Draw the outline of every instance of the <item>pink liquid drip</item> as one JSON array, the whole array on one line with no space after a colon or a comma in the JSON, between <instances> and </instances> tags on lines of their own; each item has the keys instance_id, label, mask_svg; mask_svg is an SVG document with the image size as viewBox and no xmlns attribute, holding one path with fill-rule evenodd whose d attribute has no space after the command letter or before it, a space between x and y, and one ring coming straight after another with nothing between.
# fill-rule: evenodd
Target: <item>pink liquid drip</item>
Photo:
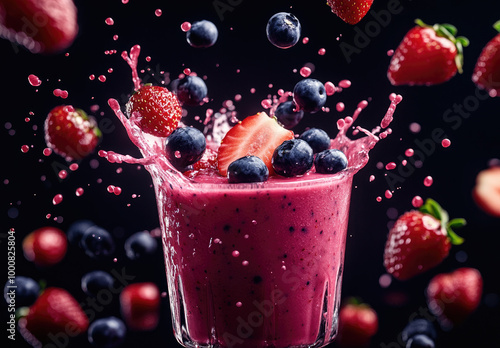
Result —
<instances>
[{"instance_id":1,"label":"pink liquid drip","mask_svg":"<svg viewBox=\"0 0 500 348\"><path fill-rule=\"evenodd\" d=\"M26 153L29 151L29 146L27 145L22 145L21 148L21 152Z\"/></svg>"},{"instance_id":2,"label":"pink liquid drip","mask_svg":"<svg viewBox=\"0 0 500 348\"><path fill-rule=\"evenodd\" d=\"M112 25L114 24L114 20L110 17L106 19L105 22L106 24L111 26Z\"/></svg>"},{"instance_id":3,"label":"pink liquid drip","mask_svg":"<svg viewBox=\"0 0 500 348\"><path fill-rule=\"evenodd\" d=\"M45 148L43 151L43 155L48 156L50 156L52 153L52 149L50 148Z\"/></svg>"},{"instance_id":4,"label":"pink liquid drip","mask_svg":"<svg viewBox=\"0 0 500 348\"><path fill-rule=\"evenodd\" d=\"M84 189L80 187L81 188L77 188L75 192L75 195L78 196L78 197L83 195L84 193Z\"/></svg>"},{"instance_id":5,"label":"pink liquid drip","mask_svg":"<svg viewBox=\"0 0 500 348\"><path fill-rule=\"evenodd\" d=\"M441 145L445 148L447 148L451 145L451 141L448 139L443 139L441 143Z\"/></svg>"},{"instance_id":6,"label":"pink liquid drip","mask_svg":"<svg viewBox=\"0 0 500 348\"><path fill-rule=\"evenodd\" d=\"M324 48L320 48L318 51L318 55L321 55L322 56L326 54L326 49Z\"/></svg>"},{"instance_id":7,"label":"pink liquid drip","mask_svg":"<svg viewBox=\"0 0 500 348\"><path fill-rule=\"evenodd\" d=\"M395 162L391 162L387 164L385 168L388 170L392 170L396 168L396 164Z\"/></svg>"},{"instance_id":8,"label":"pink liquid drip","mask_svg":"<svg viewBox=\"0 0 500 348\"><path fill-rule=\"evenodd\" d=\"M52 201L53 205L57 205L61 203L63 199L63 198L62 194L58 194L54 196Z\"/></svg>"},{"instance_id":9,"label":"pink liquid drip","mask_svg":"<svg viewBox=\"0 0 500 348\"><path fill-rule=\"evenodd\" d=\"M58 89L54 89L53 94L54 96L64 98L62 99L66 99L68 96L68 92L64 90L57 88Z\"/></svg>"},{"instance_id":10,"label":"pink liquid drip","mask_svg":"<svg viewBox=\"0 0 500 348\"><path fill-rule=\"evenodd\" d=\"M412 201L412 205L416 208L418 208L422 206L423 205L423 201L422 197L418 196L414 196L416 197L413 197Z\"/></svg>"},{"instance_id":11,"label":"pink liquid drip","mask_svg":"<svg viewBox=\"0 0 500 348\"><path fill-rule=\"evenodd\" d=\"M79 167L80 166L76 163L72 163L71 165L70 163L69 169L72 171L76 171Z\"/></svg>"},{"instance_id":12,"label":"pink liquid drip","mask_svg":"<svg viewBox=\"0 0 500 348\"><path fill-rule=\"evenodd\" d=\"M59 170L58 176L60 179L64 179L66 178L68 174L66 170L61 170L60 172Z\"/></svg>"},{"instance_id":13,"label":"pink liquid drip","mask_svg":"<svg viewBox=\"0 0 500 348\"><path fill-rule=\"evenodd\" d=\"M184 32L186 32L190 30L191 28L191 23L189 22L183 22L181 25L181 30Z\"/></svg>"},{"instance_id":14,"label":"pink liquid drip","mask_svg":"<svg viewBox=\"0 0 500 348\"><path fill-rule=\"evenodd\" d=\"M327 96L331 96L331 95L335 94L336 90L335 85L331 82L329 81L324 84Z\"/></svg>"},{"instance_id":15,"label":"pink liquid drip","mask_svg":"<svg viewBox=\"0 0 500 348\"><path fill-rule=\"evenodd\" d=\"M131 69L132 73L132 78L134 85L134 90L138 90L141 86L141 81L138 75L137 69L138 59L140 53L140 49L141 49L139 45L136 45L131 48L130 53L128 55L127 51L123 51L121 55L123 59L127 62Z\"/></svg>"},{"instance_id":16,"label":"pink liquid drip","mask_svg":"<svg viewBox=\"0 0 500 348\"><path fill-rule=\"evenodd\" d=\"M397 95L393 92L389 97L390 101L391 99L391 104L380 124L381 128L387 128L390 123L392 122L394 113L396 109L396 105L400 103L402 99L402 95Z\"/></svg>"},{"instance_id":17,"label":"pink liquid drip","mask_svg":"<svg viewBox=\"0 0 500 348\"><path fill-rule=\"evenodd\" d=\"M414 154L414 150L410 148L405 151L405 155L408 157L412 157Z\"/></svg>"},{"instance_id":18,"label":"pink liquid drip","mask_svg":"<svg viewBox=\"0 0 500 348\"><path fill-rule=\"evenodd\" d=\"M155 15L158 17L160 17L162 14L162 10L160 9L156 9L155 11Z\"/></svg>"},{"instance_id":19,"label":"pink liquid drip","mask_svg":"<svg viewBox=\"0 0 500 348\"><path fill-rule=\"evenodd\" d=\"M35 86L40 86L42 82L36 75L31 74L28 76L28 80L31 85L37 87Z\"/></svg>"},{"instance_id":20,"label":"pink liquid drip","mask_svg":"<svg viewBox=\"0 0 500 348\"><path fill-rule=\"evenodd\" d=\"M349 80L342 80L339 82L339 86L343 88L349 88L351 85L351 81Z\"/></svg>"},{"instance_id":21,"label":"pink liquid drip","mask_svg":"<svg viewBox=\"0 0 500 348\"><path fill-rule=\"evenodd\" d=\"M302 67L300 70L300 75L304 77L307 77L311 75L312 71L309 67Z\"/></svg>"},{"instance_id":22,"label":"pink liquid drip","mask_svg":"<svg viewBox=\"0 0 500 348\"><path fill-rule=\"evenodd\" d=\"M424 178L424 186L429 187L433 184L433 178L430 176L426 176L428 177Z\"/></svg>"},{"instance_id":23,"label":"pink liquid drip","mask_svg":"<svg viewBox=\"0 0 500 348\"><path fill-rule=\"evenodd\" d=\"M388 199L392 198L393 194L390 190L386 190L385 193L385 197Z\"/></svg>"}]
</instances>

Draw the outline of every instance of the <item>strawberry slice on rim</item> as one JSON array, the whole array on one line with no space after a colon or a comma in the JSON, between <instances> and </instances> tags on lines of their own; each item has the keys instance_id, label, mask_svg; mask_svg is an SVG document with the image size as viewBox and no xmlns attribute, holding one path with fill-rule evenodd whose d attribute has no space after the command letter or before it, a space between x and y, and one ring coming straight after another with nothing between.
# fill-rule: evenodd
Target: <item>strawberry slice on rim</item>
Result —
<instances>
[{"instance_id":1,"label":"strawberry slice on rim","mask_svg":"<svg viewBox=\"0 0 500 348\"><path fill-rule=\"evenodd\" d=\"M218 151L218 170L221 175L226 176L228 167L233 161L245 156L257 156L265 163L269 170L270 175L274 172L271 161L274 150L286 140L294 139L294 133L282 127L275 118L271 118L264 112L260 112L241 121L228 131L223 139Z\"/></svg>"}]
</instances>

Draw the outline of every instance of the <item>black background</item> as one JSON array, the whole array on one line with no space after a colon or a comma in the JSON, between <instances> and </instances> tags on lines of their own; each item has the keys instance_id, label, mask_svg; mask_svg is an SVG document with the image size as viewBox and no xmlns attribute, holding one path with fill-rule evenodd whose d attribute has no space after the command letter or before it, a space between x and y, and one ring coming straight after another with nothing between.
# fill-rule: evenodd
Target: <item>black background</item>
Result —
<instances>
[{"instance_id":1,"label":"black background","mask_svg":"<svg viewBox=\"0 0 500 348\"><path fill-rule=\"evenodd\" d=\"M499 98L478 99L471 77L475 62L485 44L497 34L491 26L499 17L500 6L493 1L401 1L398 10L381 26L373 12L383 13L393 1L376 0L370 13L356 26L347 25L332 13L323 0L299 1L223 1L231 7L219 16L212 1L164 2L131 0L127 5L118 0L99 1L76 1L80 31L75 43L64 53L50 56L36 55L5 40L0 41L1 111L0 135L2 154L0 194L2 206L0 247L6 252L6 231L15 228L17 241L17 272L70 290L81 303L87 299L79 287L80 276L92 269L123 270L137 281L154 281L166 292L161 251L149 265L130 262L123 255L123 240L133 232L153 229L159 226L151 180L146 171L135 166L109 164L95 153L79 163L79 169L61 181L56 173L69 165L58 155L44 156L43 122L50 109L63 103L82 108L96 117L105 136L98 148L139 155L107 105L110 96L124 104L133 87L129 68L119 54L139 43L142 48L139 64L144 82L160 83L162 70L176 77L186 67L206 77L211 101L202 107L188 108L187 123L196 124L195 116L203 117L207 108L219 109L223 101L241 93L243 99L236 104L240 118L262 110L260 101L281 88L289 91L302 77L293 71L310 62L316 66L311 77L324 81L352 80L352 87L328 99L331 112L306 115L297 132L308 126L321 126L334 135L336 119L351 114L360 100L372 98L368 108L362 113L358 124L370 129L378 124L389 104L388 95L394 91L405 97L396 112L392 135L373 149L370 162L354 179L343 288L343 297L358 296L377 310L381 327L372 342L372 347L401 347L397 337L413 313L426 310L424 290L432 275L464 266L477 267L484 277L484 296L480 307L463 325L448 332L439 332L439 347L497 346L500 339L499 276L500 253L495 242L500 231L500 219L488 216L474 204L471 195L477 173L486 168L491 159L500 157L499 130ZM391 219L412 208L411 200L415 195L434 198L446 208L452 217L465 217L469 224L458 232L467 239L464 245L453 248L448 258L433 270L404 282L395 280L386 288L379 286L379 277L385 273L382 263L383 249ZM428 23L453 23L472 43L465 51L464 73L441 85L429 87L392 87L385 76L390 61L386 51L396 48L417 17ZM63 262L49 269L39 269L24 259L21 249L22 238L36 228L49 225L65 230L74 220L88 218L112 232L117 242L116 262L91 260L80 251L71 249ZM438 144L424 157L423 166L397 183L393 198L375 202L390 187L377 163L400 162L406 149L430 138L440 128L451 141L451 147L445 149ZM287 10L298 17L302 25L302 34L311 40L283 51L271 45L265 37L265 25L273 13ZM130 332L124 346L176 347L171 329L168 299L164 298L160 326L152 332ZM180 28L182 21L212 20L219 29L219 40L208 50L189 47ZM459 127L443 118L450 108L468 103L472 110L468 118L462 118ZM95 315L99 317L119 314L117 297ZM359 47L348 62L340 47L342 42ZM124 191L119 197L105 191L108 185L120 186ZM35 74L43 81L40 87L28 84L28 74ZM70 347L89 346L84 336L73 339ZM69 95L65 100L51 94L56 87L68 91ZM58 192L64 195L63 203L55 206L50 202ZM422 125L419 133L410 133L409 126L413 121ZM342 100L347 107L343 113L335 112L335 104ZM432 187L424 187L423 180L429 174L435 179ZM78 198L74 193L79 186L85 189L84 195ZM360 46L360 32L371 35ZM15 346L27 346L18 334ZM27 154L21 152L21 145L32 146ZM107 17L115 19L111 27L104 22ZM100 105L97 113L90 112L91 105ZM324 57L317 54L319 48L327 48ZM99 74L108 77L104 83L97 80ZM163 13L159 18L154 14L158 7ZM105 50L117 50L117 54L105 54ZM377 179L370 184L369 176L373 174ZM97 160L98 168L90 167Z\"/></svg>"}]
</instances>

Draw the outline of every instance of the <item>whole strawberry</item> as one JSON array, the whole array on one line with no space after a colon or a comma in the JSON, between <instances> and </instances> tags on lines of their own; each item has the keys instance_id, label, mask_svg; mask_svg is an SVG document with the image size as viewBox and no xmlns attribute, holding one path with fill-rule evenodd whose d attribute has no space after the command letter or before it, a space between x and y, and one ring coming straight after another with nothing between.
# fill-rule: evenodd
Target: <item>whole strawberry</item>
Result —
<instances>
[{"instance_id":1,"label":"whole strawberry","mask_svg":"<svg viewBox=\"0 0 500 348\"><path fill-rule=\"evenodd\" d=\"M26 236L23 241L22 246L25 257L30 261L34 262L38 266L45 267L54 265L60 262L65 256L67 249L67 239L65 233L60 229L53 227L42 227L37 229Z\"/></svg>"},{"instance_id":2,"label":"whole strawberry","mask_svg":"<svg viewBox=\"0 0 500 348\"><path fill-rule=\"evenodd\" d=\"M30 307L27 315L24 319L24 328L41 343L48 343L55 340L59 345L61 334L68 339L83 333L87 330L89 324L89 320L78 303L72 295L64 289L55 287L50 287L43 291L34 304Z\"/></svg>"},{"instance_id":3,"label":"whole strawberry","mask_svg":"<svg viewBox=\"0 0 500 348\"><path fill-rule=\"evenodd\" d=\"M366 347L369 345L371 338L375 335L378 330L378 317L376 312L367 303L362 303L358 300L354 298L350 298L341 308L339 314L339 328L337 340L338 345L343 348L346 347Z\"/></svg>"},{"instance_id":4,"label":"whole strawberry","mask_svg":"<svg viewBox=\"0 0 500 348\"><path fill-rule=\"evenodd\" d=\"M483 49L476 63L472 77L473 82L480 88L488 91L492 97L498 96L500 92L500 34L497 34L493 39L489 41ZM500 33L500 20L494 24L494 28Z\"/></svg>"},{"instance_id":5,"label":"whole strawberry","mask_svg":"<svg viewBox=\"0 0 500 348\"><path fill-rule=\"evenodd\" d=\"M77 9L72 0L0 0L0 35L8 39L13 40L22 45L34 53L54 53L59 52L69 47L73 42L78 32L77 15Z\"/></svg>"},{"instance_id":6,"label":"whole strawberry","mask_svg":"<svg viewBox=\"0 0 500 348\"><path fill-rule=\"evenodd\" d=\"M334 13L345 22L352 25L356 24L361 21L366 14L369 10L374 0L327 0L327 4L331 7L333 13Z\"/></svg>"},{"instance_id":7,"label":"whole strawberry","mask_svg":"<svg viewBox=\"0 0 500 348\"><path fill-rule=\"evenodd\" d=\"M469 41L464 37L455 37L457 30L455 27L449 24L437 24L430 26L417 19L416 22L418 25L409 31L405 36L393 55L389 66L387 75L390 82L394 85L433 85L445 82L452 78L457 72L462 73L463 59L463 48L469 45Z\"/></svg>"},{"instance_id":8,"label":"whole strawberry","mask_svg":"<svg viewBox=\"0 0 500 348\"><path fill-rule=\"evenodd\" d=\"M476 269L468 267L463 267L452 272L439 274L432 278L426 290L426 294L428 306L431 311L438 319L442 327L447 328L461 324L479 305L481 300L483 284L483 280L480 272Z\"/></svg>"},{"instance_id":9,"label":"whole strawberry","mask_svg":"<svg viewBox=\"0 0 500 348\"><path fill-rule=\"evenodd\" d=\"M143 132L160 137L167 137L177 128L182 115L182 110L179 102L176 96L165 87L155 86L148 84L144 85L133 94L126 105L126 112L128 116L136 118L136 121Z\"/></svg>"},{"instance_id":10,"label":"whole strawberry","mask_svg":"<svg viewBox=\"0 0 500 348\"><path fill-rule=\"evenodd\" d=\"M388 273L400 280L407 280L436 266L442 262L448 255L452 244L459 244L463 243L463 239L455 234L451 228L465 226L465 219L455 219L448 221L448 213L440 207L438 203L431 199L428 199L419 211L414 210L401 215L390 230L384 252L384 265Z\"/></svg>"},{"instance_id":11,"label":"whole strawberry","mask_svg":"<svg viewBox=\"0 0 500 348\"><path fill-rule=\"evenodd\" d=\"M64 157L67 161L78 160L82 159L92 153L102 137L102 134L98 127L94 118L89 116L82 110L69 105L63 105L54 108L49 113L45 121L45 139L47 146L51 148L58 154Z\"/></svg>"}]
</instances>

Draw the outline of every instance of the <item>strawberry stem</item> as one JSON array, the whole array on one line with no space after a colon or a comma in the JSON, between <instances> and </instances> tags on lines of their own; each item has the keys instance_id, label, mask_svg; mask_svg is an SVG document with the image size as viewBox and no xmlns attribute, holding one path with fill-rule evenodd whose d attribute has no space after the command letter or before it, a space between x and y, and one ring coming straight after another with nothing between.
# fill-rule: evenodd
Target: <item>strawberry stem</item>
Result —
<instances>
[{"instance_id":1,"label":"strawberry stem","mask_svg":"<svg viewBox=\"0 0 500 348\"><path fill-rule=\"evenodd\" d=\"M463 48L469 46L469 40L465 37L461 36L455 37L458 31L456 27L452 25L447 23L443 24L435 24L431 26L425 23L420 19L416 19L415 23L421 27L426 28L430 28L434 30L438 36L443 37L451 41L455 45L457 49L457 53L455 57L455 62L457 69L460 74L463 73L464 57L463 52ZM500 23L499 26L500 29Z\"/></svg>"},{"instance_id":2,"label":"strawberry stem","mask_svg":"<svg viewBox=\"0 0 500 348\"><path fill-rule=\"evenodd\" d=\"M500 32L500 20L498 21L493 24L493 28L499 32Z\"/></svg>"},{"instance_id":3,"label":"strawberry stem","mask_svg":"<svg viewBox=\"0 0 500 348\"><path fill-rule=\"evenodd\" d=\"M428 198L424 204L419 208L419 211L432 216L441 222L441 226L445 228L447 232L448 237L453 245L459 245L463 243L464 239L456 234L453 229L462 227L466 225L466 220L462 218L455 218L450 221L448 213L435 201L432 199Z\"/></svg>"}]
</instances>

